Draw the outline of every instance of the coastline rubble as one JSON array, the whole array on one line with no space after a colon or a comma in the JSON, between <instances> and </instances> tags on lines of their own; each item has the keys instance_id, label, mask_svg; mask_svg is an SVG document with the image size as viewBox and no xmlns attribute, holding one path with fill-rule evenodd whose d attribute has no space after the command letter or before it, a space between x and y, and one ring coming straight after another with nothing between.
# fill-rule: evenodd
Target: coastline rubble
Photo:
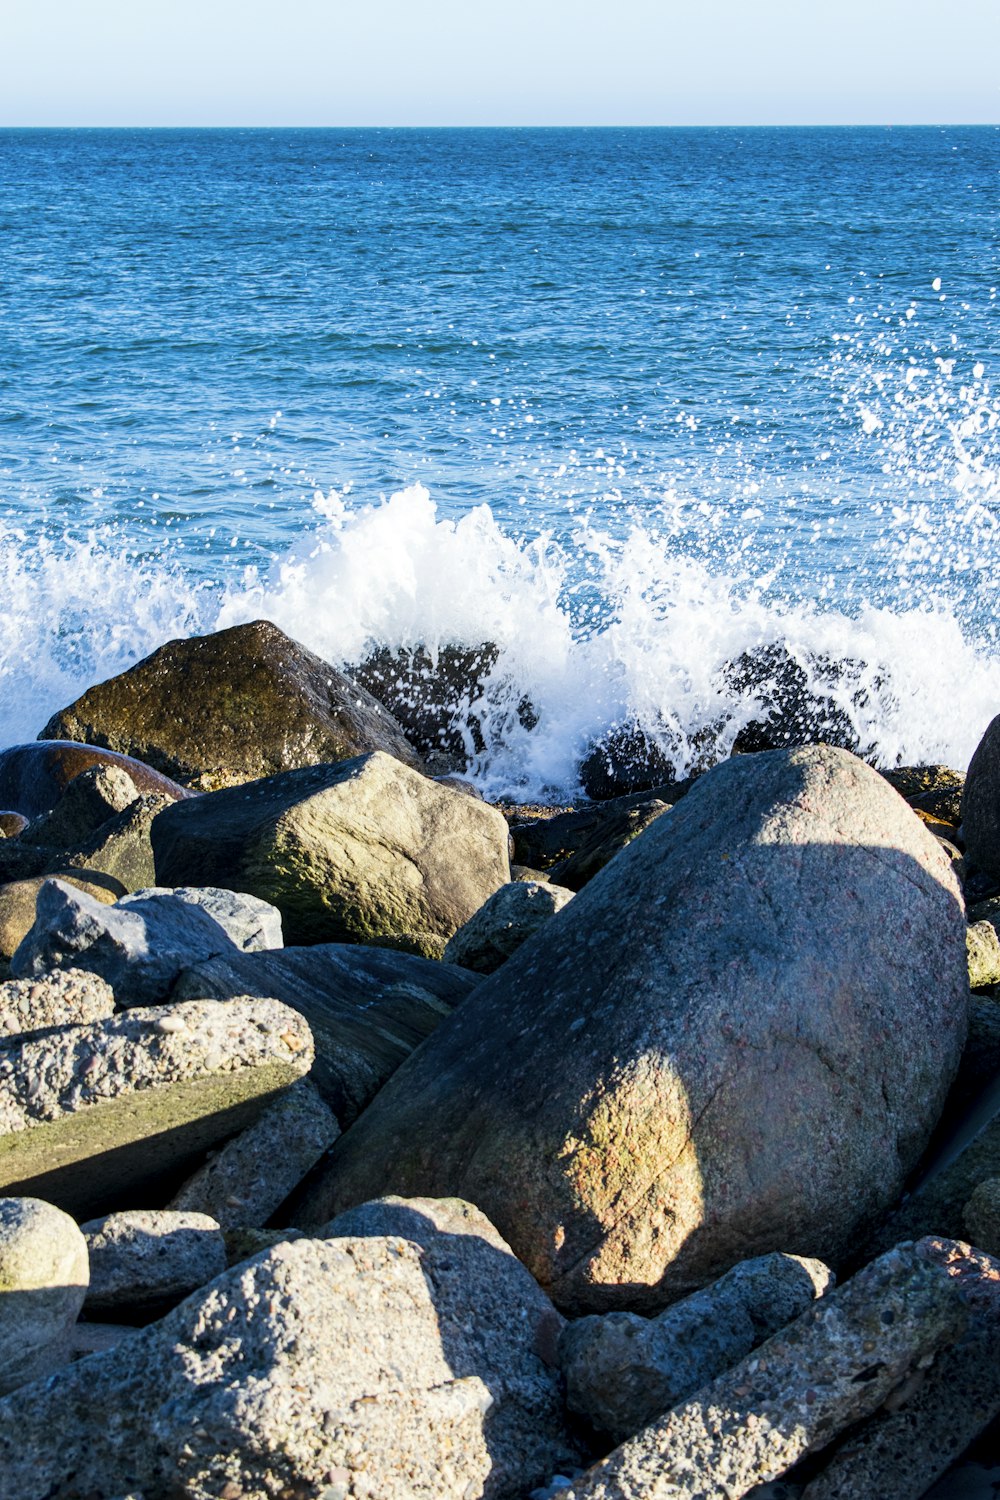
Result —
<instances>
[{"instance_id":1,"label":"coastline rubble","mask_svg":"<svg viewBox=\"0 0 1000 1500\"><path fill-rule=\"evenodd\" d=\"M760 695L760 716L734 756L678 782L663 744L648 755L626 725L580 758L595 798L557 809L487 805L461 777L474 747L490 649L379 655L353 680L261 621L161 650L53 717L37 744L0 752L0 1493L0 1500L521 1500L687 1500L783 1494L809 1500L920 1500L1000 1418L1000 1212L999 716L969 767L871 767L783 658L734 662L733 675Z\"/></svg>"}]
</instances>

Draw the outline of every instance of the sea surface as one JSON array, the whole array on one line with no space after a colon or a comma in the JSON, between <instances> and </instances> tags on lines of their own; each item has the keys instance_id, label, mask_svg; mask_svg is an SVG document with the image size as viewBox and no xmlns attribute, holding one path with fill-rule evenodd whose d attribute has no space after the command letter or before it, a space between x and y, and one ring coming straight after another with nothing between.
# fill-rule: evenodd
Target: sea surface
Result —
<instances>
[{"instance_id":1,"label":"sea surface","mask_svg":"<svg viewBox=\"0 0 1000 1500\"><path fill-rule=\"evenodd\" d=\"M1000 703L1000 129L941 129L47 130L0 131L0 746L35 736L55 709L168 640L264 615L338 665L360 661L373 646L497 643L496 675L534 705L533 728L500 713L472 770L487 793L571 794L584 748L615 723L638 723L667 744L679 770L728 748L757 705L733 688L729 662L777 642L847 715L865 752L883 764L941 760L962 768Z\"/></svg>"}]
</instances>

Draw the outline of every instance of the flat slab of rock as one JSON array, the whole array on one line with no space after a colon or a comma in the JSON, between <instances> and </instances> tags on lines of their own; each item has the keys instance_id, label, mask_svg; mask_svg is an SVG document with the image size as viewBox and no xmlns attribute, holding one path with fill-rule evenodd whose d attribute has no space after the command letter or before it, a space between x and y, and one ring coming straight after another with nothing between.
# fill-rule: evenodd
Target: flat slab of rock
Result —
<instances>
[{"instance_id":1,"label":"flat slab of rock","mask_svg":"<svg viewBox=\"0 0 1000 1500\"><path fill-rule=\"evenodd\" d=\"M845 751L817 746L735 758L711 771L585 887L547 929L486 980L393 1076L354 1126L337 1143L295 1222L325 1222L333 1210L388 1192L462 1196L483 1209L557 1303L568 1311L656 1310L743 1260L776 1249L835 1262L855 1246L859 1227L895 1200L938 1118L965 1039L969 1009L964 911L954 874L936 841L880 775Z\"/></svg>"},{"instance_id":2,"label":"flat slab of rock","mask_svg":"<svg viewBox=\"0 0 1000 1500\"><path fill-rule=\"evenodd\" d=\"M957 1341L968 1324L968 1313L945 1270L932 1259L926 1246L902 1245L859 1273L711 1384L646 1428L591 1469L565 1492L565 1500L672 1500L698 1495L699 1500L739 1500L757 1485L778 1478L806 1453L823 1446L838 1432L877 1409L897 1386L944 1346Z\"/></svg>"},{"instance_id":3,"label":"flat slab of rock","mask_svg":"<svg viewBox=\"0 0 1000 1500\"><path fill-rule=\"evenodd\" d=\"M85 1302L86 1312L137 1311L178 1301L227 1269L226 1245L218 1222L203 1213L160 1210L125 1210L81 1224L90 1261L90 1282Z\"/></svg>"},{"instance_id":4,"label":"flat slab of rock","mask_svg":"<svg viewBox=\"0 0 1000 1500\"><path fill-rule=\"evenodd\" d=\"M444 943L509 877L507 825L501 814L484 803L437 784L384 753L374 753L338 763L299 769L168 808L154 824L153 841L158 881L166 885L205 884L252 892L279 907L290 943L343 942L402 945L438 958Z\"/></svg>"},{"instance_id":5,"label":"flat slab of rock","mask_svg":"<svg viewBox=\"0 0 1000 1500\"><path fill-rule=\"evenodd\" d=\"M357 1117L400 1064L474 989L480 978L452 966L387 949L341 944L320 945L222 958L194 965L179 976L172 999L209 998L228 999L238 995L273 996L305 1016L313 1035L316 1056L310 1078L344 1129Z\"/></svg>"},{"instance_id":6,"label":"flat slab of rock","mask_svg":"<svg viewBox=\"0 0 1000 1500\"><path fill-rule=\"evenodd\" d=\"M0 1037L25 1035L54 1028L86 1024L110 1017L115 1009L114 994L109 985L98 976L76 969L67 969L33 979L10 980L0 984Z\"/></svg>"},{"instance_id":7,"label":"flat slab of rock","mask_svg":"<svg viewBox=\"0 0 1000 1500\"><path fill-rule=\"evenodd\" d=\"M960 1340L941 1351L928 1368L897 1392L883 1408L844 1438L818 1477L804 1488L804 1500L919 1500L1000 1411L1000 1361L995 1357L1000 1339L1000 1262L965 1245L942 1241L937 1252L969 1312L969 1327ZM953 1495L966 1494L956 1486Z\"/></svg>"},{"instance_id":8,"label":"flat slab of rock","mask_svg":"<svg viewBox=\"0 0 1000 1500\"><path fill-rule=\"evenodd\" d=\"M36 921L11 959L11 974L18 978L33 977L68 966L97 974L112 986L119 1005L150 1005L166 998L181 970L199 959L282 946L281 916L273 906L250 895L210 888L147 889L125 897L110 906L57 879L43 885L36 898Z\"/></svg>"},{"instance_id":9,"label":"flat slab of rock","mask_svg":"<svg viewBox=\"0 0 1000 1500\"><path fill-rule=\"evenodd\" d=\"M223 1229L263 1227L340 1134L338 1122L309 1079L302 1080L262 1111L255 1123L223 1146L181 1187L169 1206L176 1211L211 1216Z\"/></svg>"},{"instance_id":10,"label":"flat slab of rock","mask_svg":"<svg viewBox=\"0 0 1000 1500\"><path fill-rule=\"evenodd\" d=\"M398 723L366 690L265 620L202 636L171 641L122 674L92 688L50 720L43 734L50 739L83 741L134 756L184 785L209 790L254 780L300 766L339 761L378 748L415 767L421 763Z\"/></svg>"},{"instance_id":11,"label":"flat slab of rock","mask_svg":"<svg viewBox=\"0 0 1000 1500\"><path fill-rule=\"evenodd\" d=\"M175 1186L210 1148L253 1122L266 1102L306 1073L312 1061L311 1035L302 1016L273 1000L246 998L229 1002L195 1001L172 1007L139 1009L98 1022L0 1042L0 1188L8 1194L39 1196L78 1216L101 1214L124 1205L139 1188L152 1194L163 1179Z\"/></svg>"},{"instance_id":12,"label":"flat slab of rock","mask_svg":"<svg viewBox=\"0 0 1000 1500\"><path fill-rule=\"evenodd\" d=\"M519 1396L541 1397L546 1366L527 1347L532 1322L511 1306L494 1343L476 1334L476 1296L465 1293L453 1235L441 1235L426 1249L401 1237L345 1238L288 1242L230 1271L131 1339L0 1401L0 1474L7 1493L19 1500L66 1500L72 1494L212 1497L351 1494L379 1500L517 1500L576 1456L575 1444L563 1428L554 1377L543 1405L518 1411ZM507 1420L505 1442L494 1444L493 1431ZM504 1253L485 1243L483 1254L501 1260Z\"/></svg>"},{"instance_id":13,"label":"flat slab of rock","mask_svg":"<svg viewBox=\"0 0 1000 1500\"><path fill-rule=\"evenodd\" d=\"M72 1218L49 1203L30 1197L1 1197L0 1202L0 1395L43 1376L69 1359L69 1338L82 1307L88 1284L88 1253L84 1237ZM0 1472L0 1493L5 1480Z\"/></svg>"},{"instance_id":14,"label":"flat slab of rock","mask_svg":"<svg viewBox=\"0 0 1000 1500\"><path fill-rule=\"evenodd\" d=\"M73 779L96 766L112 766L124 771L140 794L164 795L174 800L192 795L189 791L142 761L93 745L80 744L71 739L55 740L40 737L38 741L8 748L0 753L0 806L19 812L30 820L50 812L56 805Z\"/></svg>"}]
</instances>

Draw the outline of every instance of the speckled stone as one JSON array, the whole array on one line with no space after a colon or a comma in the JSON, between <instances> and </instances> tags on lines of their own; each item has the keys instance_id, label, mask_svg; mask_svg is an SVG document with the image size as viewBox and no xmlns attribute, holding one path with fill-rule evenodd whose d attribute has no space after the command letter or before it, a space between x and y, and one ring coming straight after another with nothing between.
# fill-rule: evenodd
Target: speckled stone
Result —
<instances>
[{"instance_id":1,"label":"speckled stone","mask_svg":"<svg viewBox=\"0 0 1000 1500\"><path fill-rule=\"evenodd\" d=\"M227 1268L226 1245L219 1224L206 1214L163 1210L126 1210L81 1224L90 1259L90 1283L85 1305L87 1312L113 1312L119 1309L137 1310L176 1301L204 1285Z\"/></svg>"},{"instance_id":2,"label":"speckled stone","mask_svg":"<svg viewBox=\"0 0 1000 1500\"><path fill-rule=\"evenodd\" d=\"M499 1351L477 1336L475 1299L462 1296L462 1267L448 1257L447 1235L439 1254L397 1237L296 1240L231 1270L136 1336L0 1403L0 1463L4 1500L68 1500L70 1494L168 1493L200 1500L297 1494L317 1500L339 1485L343 1495L381 1500L518 1500L573 1455L572 1441L544 1444L529 1426L508 1467L494 1461L490 1431L504 1410L505 1391L495 1372L521 1343L519 1307L509 1305Z\"/></svg>"},{"instance_id":3,"label":"speckled stone","mask_svg":"<svg viewBox=\"0 0 1000 1500\"><path fill-rule=\"evenodd\" d=\"M563 887L545 882L514 881L499 888L449 941L443 952L444 961L484 974L493 973L528 939L544 928L552 917L573 899L573 892Z\"/></svg>"},{"instance_id":4,"label":"speckled stone","mask_svg":"<svg viewBox=\"0 0 1000 1500\"><path fill-rule=\"evenodd\" d=\"M273 1000L244 998L227 1002L194 1001L170 1007L138 1009L97 1022L0 1042L0 1188L43 1197L80 1216L103 1213L123 1205L140 1186L148 1192L164 1173L180 1175L214 1144L253 1122L268 1099L307 1073L313 1056L309 1027L297 1013Z\"/></svg>"},{"instance_id":5,"label":"speckled stone","mask_svg":"<svg viewBox=\"0 0 1000 1500\"><path fill-rule=\"evenodd\" d=\"M711 1286L680 1301L651 1320L625 1312L585 1317L566 1324L559 1340L559 1363L567 1379L567 1404L600 1431L620 1442L746 1356L754 1347L803 1312L813 1300L833 1287L833 1273L819 1261L775 1253L740 1263Z\"/></svg>"},{"instance_id":6,"label":"speckled stone","mask_svg":"<svg viewBox=\"0 0 1000 1500\"><path fill-rule=\"evenodd\" d=\"M88 1255L85 1240L73 1219L48 1203L29 1197L0 1198L0 1395L39 1378L69 1358L69 1338L80 1311L88 1285ZM4 1494L4 1479L0 1472L0 1494Z\"/></svg>"},{"instance_id":7,"label":"speckled stone","mask_svg":"<svg viewBox=\"0 0 1000 1500\"><path fill-rule=\"evenodd\" d=\"M172 1209L211 1215L224 1229L262 1227L341 1132L337 1121L308 1079L303 1079L267 1108L251 1126L223 1146L188 1180L170 1202Z\"/></svg>"},{"instance_id":8,"label":"speckled stone","mask_svg":"<svg viewBox=\"0 0 1000 1500\"><path fill-rule=\"evenodd\" d=\"M820 1475L805 1488L802 1500L919 1500L1000 1411L1000 1262L956 1242L940 1242L940 1259L969 1311L969 1328L958 1342L942 1350L930 1364L893 1393L883 1408L845 1438Z\"/></svg>"},{"instance_id":9,"label":"speckled stone","mask_svg":"<svg viewBox=\"0 0 1000 1500\"><path fill-rule=\"evenodd\" d=\"M75 969L65 969L33 979L10 980L0 984L0 1036L22 1036L47 1029L85 1024L110 1017L114 1011L114 996L110 986L98 976Z\"/></svg>"},{"instance_id":10,"label":"speckled stone","mask_svg":"<svg viewBox=\"0 0 1000 1500\"><path fill-rule=\"evenodd\" d=\"M802 1455L827 1443L842 1429L875 1411L907 1376L931 1360L938 1349L959 1339L968 1325L968 1310L933 1248L924 1244L898 1246L827 1296L726 1373L614 1451L566 1490L566 1500L738 1500L756 1485L781 1477Z\"/></svg>"}]
</instances>

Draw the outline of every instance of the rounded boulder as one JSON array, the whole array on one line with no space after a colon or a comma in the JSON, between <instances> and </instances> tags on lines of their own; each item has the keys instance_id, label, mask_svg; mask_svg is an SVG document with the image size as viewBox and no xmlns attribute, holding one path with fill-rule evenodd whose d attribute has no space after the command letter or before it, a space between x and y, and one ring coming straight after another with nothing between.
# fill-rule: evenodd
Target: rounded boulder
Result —
<instances>
[{"instance_id":1,"label":"rounded boulder","mask_svg":"<svg viewBox=\"0 0 1000 1500\"><path fill-rule=\"evenodd\" d=\"M879 774L844 750L814 746L735 758L704 776L669 816L658 819L493 976L486 980L401 1068L335 1148L297 1222L320 1221L352 1203L386 1193L459 1195L479 1205L558 1304L569 1310L654 1309L713 1279L738 1261L777 1249L837 1261L863 1225L894 1201L937 1119L965 1039L968 1017L964 914L956 880L938 843Z\"/></svg>"}]
</instances>

